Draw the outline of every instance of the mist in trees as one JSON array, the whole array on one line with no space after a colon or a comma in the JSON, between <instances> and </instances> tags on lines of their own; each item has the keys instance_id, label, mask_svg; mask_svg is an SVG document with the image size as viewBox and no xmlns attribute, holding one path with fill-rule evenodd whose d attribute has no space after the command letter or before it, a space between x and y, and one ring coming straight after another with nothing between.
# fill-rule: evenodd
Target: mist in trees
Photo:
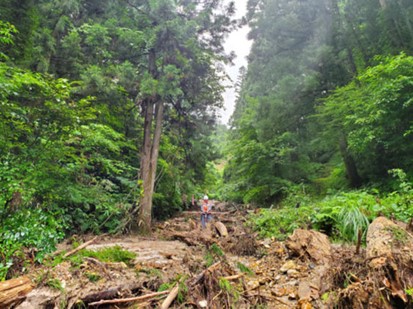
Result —
<instances>
[{"instance_id":1,"label":"mist in trees","mask_svg":"<svg viewBox=\"0 0 413 309\"><path fill-rule=\"evenodd\" d=\"M413 20L413 5L407 1L308 1L260 0L249 1L247 19L251 29L249 37L253 42L247 71L244 72L229 135L229 160L224 173L224 178L231 190L227 198L245 202L271 205L287 195L298 184L310 185L315 194L322 194L333 189L355 188L374 183L379 186L390 185L388 170L401 168L411 175L412 169L411 160L406 156L411 147L411 134L412 118L410 97L412 93L410 77L412 47L411 24Z\"/></svg>"}]
</instances>

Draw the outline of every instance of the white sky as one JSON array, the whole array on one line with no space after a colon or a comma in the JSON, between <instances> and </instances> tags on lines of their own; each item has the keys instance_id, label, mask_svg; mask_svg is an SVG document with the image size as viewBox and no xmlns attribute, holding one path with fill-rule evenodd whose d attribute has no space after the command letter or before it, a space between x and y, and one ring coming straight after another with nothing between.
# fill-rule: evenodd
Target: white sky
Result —
<instances>
[{"instance_id":1,"label":"white sky","mask_svg":"<svg viewBox=\"0 0 413 309\"><path fill-rule=\"evenodd\" d=\"M229 35L224 45L226 52L234 51L238 57L234 60L235 66L226 66L226 71L232 81L229 85L232 87L227 89L224 94L224 109L220 113L222 123L227 124L234 110L235 100L236 95L235 92L235 84L238 78L239 68L243 66L247 67L247 62L246 57L248 56L252 42L247 39L247 35L249 31L248 26L244 26L244 27L235 31ZM247 0L235 0L236 12L236 18L242 17L246 12Z\"/></svg>"}]
</instances>

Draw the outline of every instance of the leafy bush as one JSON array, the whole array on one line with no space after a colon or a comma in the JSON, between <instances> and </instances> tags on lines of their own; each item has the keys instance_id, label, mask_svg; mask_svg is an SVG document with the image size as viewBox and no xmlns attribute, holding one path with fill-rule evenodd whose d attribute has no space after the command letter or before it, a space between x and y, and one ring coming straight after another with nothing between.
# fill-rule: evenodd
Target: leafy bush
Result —
<instances>
[{"instance_id":1,"label":"leafy bush","mask_svg":"<svg viewBox=\"0 0 413 309\"><path fill-rule=\"evenodd\" d=\"M0 227L0 281L6 279L10 270L25 260L27 254L34 256L34 261L38 262L42 262L46 254L53 252L56 248L56 243L64 238L62 222L56 218L56 214L46 213L40 209L23 209L4 219Z\"/></svg>"},{"instance_id":2,"label":"leafy bush","mask_svg":"<svg viewBox=\"0 0 413 309\"><path fill-rule=\"evenodd\" d=\"M250 219L250 223L255 230L263 237L274 237L280 240L284 239L297 228L306 228L310 222L310 216L313 212L310 208L305 206L297 208L288 207L277 209L261 209L258 214L251 215Z\"/></svg>"},{"instance_id":3,"label":"leafy bush","mask_svg":"<svg viewBox=\"0 0 413 309\"><path fill-rule=\"evenodd\" d=\"M399 181L399 190L394 192L380 195L378 189L368 190L360 190L340 193L326 197L320 201L301 193L297 189L290 192L289 196L283 200L280 208L274 209L263 209L257 214L251 215L250 224L264 237L275 237L279 239L283 239L296 228L311 227L327 234L338 240L352 242L357 241L359 232L361 232L364 240L369 223L380 214L388 217L393 216L397 219L406 222L413 217L413 188L406 175L402 170L397 170L390 171Z\"/></svg>"}]
</instances>

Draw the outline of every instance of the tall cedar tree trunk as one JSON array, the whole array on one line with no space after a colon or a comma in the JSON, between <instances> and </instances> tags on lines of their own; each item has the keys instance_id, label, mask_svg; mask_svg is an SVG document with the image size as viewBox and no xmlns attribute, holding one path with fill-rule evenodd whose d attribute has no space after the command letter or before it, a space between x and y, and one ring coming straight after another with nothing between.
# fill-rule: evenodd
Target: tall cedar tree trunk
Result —
<instances>
[{"instance_id":1,"label":"tall cedar tree trunk","mask_svg":"<svg viewBox=\"0 0 413 309\"><path fill-rule=\"evenodd\" d=\"M150 102L146 110L145 117L144 140L141 157L141 165L140 178L143 184L143 195L140 202L140 208L138 218L138 224L140 232L144 234L148 234L151 232L152 202L156 173L162 127L164 104L161 102L156 103L155 114L153 116L154 103ZM155 117L155 124L154 133L151 132L152 122L152 117Z\"/></svg>"},{"instance_id":2,"label":"tall cedar tree trunk","mask_svg":"<svg viewBox=\"0 0 413 309\"><path fill-rule=\"evenodd\" d=\"M152 203L156 175L157 163L159 152L160 140L162 129L162 125L164 109L164 103L157 98L150 97L145 99L143 103L144 115L144 134L143 143L141 151L140 178L142 180L143 190L143 195L140 201L140 206L137 220L137 224L142 235L151 233ZM151 49L149 56L149 71L152 76L156 78L155 52ZM155 128L152 124L155 117Z\"/></svg>"},{"instance_id":3,"label":"tall cedar tree trunk","mask_svg":"<svg viewBox=\"0 0 413 309\"><path fill-rule=\"evenodd\" d=\"M339 146L342 157L345 165L346 171L347 176L350 182L350 185L355 188L360 187L362 181L360 176L359 176L355 162L353 158L349 152L348 153L348 148L347 141L345 136L341 136L341 137L339 141Z\"/></svg>"}]
</instances>

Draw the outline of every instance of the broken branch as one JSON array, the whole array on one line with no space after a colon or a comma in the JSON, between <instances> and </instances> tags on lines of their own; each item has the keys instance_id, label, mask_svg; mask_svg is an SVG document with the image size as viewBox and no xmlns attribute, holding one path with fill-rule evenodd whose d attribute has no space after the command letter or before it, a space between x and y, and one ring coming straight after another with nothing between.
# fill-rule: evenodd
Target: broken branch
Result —
<instances>
[{"instance_id":1,"label":"broken branch","mask_svg":"<svg viewBox=\"0 0 413 309\"><path fill-rule=\"evenodd\" d=\"M171 291L168 296L164 301L161 306L160 309L168 309L174 300L177 296L179 291L179 284L176 284L176 285Z\"/></svg>"},{"instance_id":2,"label":"broken branch","mask_svg":"<svg viewBox=\"0 0 413 309\"><path fill-rule=\"evenodd\" d=\"M85 248L90 245L96 241L98 237L97 236L92 239L86 242L74 249L68 252L64 255L64 258L66 258Z\"/></svg>"},{"instance_id":3,"label":"broken branch","mask_svg":"<svg viewBox=\"0 0 413 309\"><path fill-rule=\"evenodd\" d=\"M167 291L157 292L156 292L141 296L128 298L118 299L107 300L103 300L96 302L90 303L89 306L98 306L104 304L114 304L118 303L135 302L143 300L146 300L154 298L158 296L165 295L171 292L168 289Z\"/></svg>"}]
</instances>

